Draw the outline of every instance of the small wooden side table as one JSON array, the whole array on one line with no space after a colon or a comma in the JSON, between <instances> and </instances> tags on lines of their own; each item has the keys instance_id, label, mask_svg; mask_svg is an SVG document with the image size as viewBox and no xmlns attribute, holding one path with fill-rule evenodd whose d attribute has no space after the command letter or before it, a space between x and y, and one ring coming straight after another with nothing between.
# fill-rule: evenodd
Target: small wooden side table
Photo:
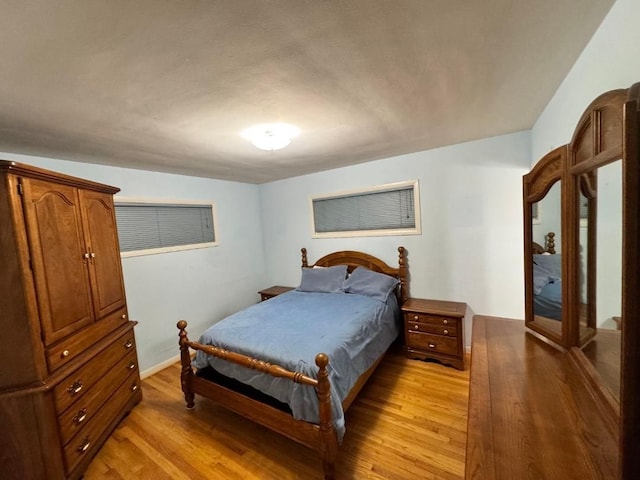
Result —
<instances>
[{"instance_id":1,"label":"small wooden side table","mask_svg":"<svg viewBox=\"0 0 640 480\"><path fill-rule=\"evenodd\" d=\"M262 290L258 292L261 297L261 302L289 291L294 290L294 287L280 286L272 286Z\"/></svg>"},{"instance_id":2,"label":"small wooden side table","mask_svg":"<svg viewBox=\"0 0 640 480\"><path fill-rule=\"evenodd\" d=\"M464 319L466 311L466 303L444 301L415 298L409 298L402 306L404 317L405 348L407 357L421 359L434 359L464 371Z\"/></svg>"}]
</instances>

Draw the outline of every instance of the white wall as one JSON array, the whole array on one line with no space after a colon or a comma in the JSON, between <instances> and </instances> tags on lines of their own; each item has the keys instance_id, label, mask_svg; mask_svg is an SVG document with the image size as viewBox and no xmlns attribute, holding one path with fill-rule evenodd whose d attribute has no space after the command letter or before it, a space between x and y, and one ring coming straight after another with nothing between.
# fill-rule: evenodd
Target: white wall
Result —
<instances>
[{"instance_id":1,"label":"white wall","mask_svg":"<svg viewBox=\"0 0 640 480\"><path fill-rule=\"evenodd\" d=\"M640 18L640 0L617 0L592 38L533 127L532 132L532 165L551 149L569 142L579 118L594 98L609 90L630 87L633 83L640 82L640 60L637 49L640 45L640 29L638 25Z\"/></svg>"},{"instance_id":2,"label":"white wall","mask_svg":"<svg viewBox=\"0 0 640 480\"><path fill-rule=\"evenodd\" d=\"M300 278L300 247L307 247L310 262L327 253L337 250L360 250L378 256L393 265L397 265L397 247L401 245L408 249L411 296L466 302L474 313L519 318L523 317L522 177L529 170L530 154L529 132L520 132L513 134L401 156L265 184L260 186L266 273L270 284L298 286ZM322 239L312 239L309 196L414 179L419 179L423 235ZM465 343L470 344L470 326L468 321Z\"/></svg>"},{"instance_id":3,"label":"white wall","mask_svg":"<svg viewBox=\"0 0 640 480\"><path fill-rule=\"evenodd\" d=\"M190 338L197 339L200 333L214 322L259 300L257 291L265 286L258 187L256 185L88 164L6 153L0 153L0 158L17 161L120 187L122 197L146 197L159 200L183 200L212 201L216 204L219 247L128 258L122 260L129 316L140 323L135 329L140 368L144 371L178 355L176 322L182 318L188 321Z\"/></svg>"}]
</instances>

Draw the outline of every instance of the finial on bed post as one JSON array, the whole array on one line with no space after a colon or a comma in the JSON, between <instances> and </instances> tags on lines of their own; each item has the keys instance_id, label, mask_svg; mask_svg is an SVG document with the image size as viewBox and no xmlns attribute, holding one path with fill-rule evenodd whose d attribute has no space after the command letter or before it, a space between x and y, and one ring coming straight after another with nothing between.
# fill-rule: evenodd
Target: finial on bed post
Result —
<instances>
[{"instance_id":1,"label":"finial on bed post","mask_svg":"<svg viewBox=\"0 0 640 480\"><path fill-rule=\"evenodd\" d=\"M324 353L319 353L315 358L316 365L319 367L317 378L318 383L317 392L319 403L319 424L321 440L321 447L320 452L323 464L324 475L326 480L335 478L335 464L338 448L336 432L332 419L330 388L329 374L327 367L329 363L329 357Z\"/></svg>"},{"instance_id":2,"label":"finial on bed post","mask_svg":"<svg viewBox=\"0 0 640 480\"><path fill-rule=\"evenodd\" d=\"M547 237L547 246L546 251L551 254L555 254L556 253L555 248L555 233L553 232L548 232Z\"/></svg>"},{"instance_id":3,"label":"finial on bed post","mask_svg":"<svg viewBox=\"0 0 640 480\"><path fill-rule=\"evenodd\" d=\"M304 248L301 248L302 260L302 267L308 267L307 252L306 248L302 247Z\"/></svg>"},{"instance_id":4,"label":"finial on bed post","mask_svg":"<svg viewBox=\"0 0 640 480\"><path fill-rule=\"evenodd\" d=\"M188 341L186 329L188 323L184 320L180 320L177 324L177 328L179 329L179 340L181 364L181 388L184 394L185 400L187 404L187 408L194 408L194 394L191 389L191 379L193 375L193 371L191 365L191 359L189 351Z\"/></svg>"},{"instance_id":5,"label":"finial on bed post","mask_svg":"<svg viewBox=\"0 0 640 480\"><path fill-rule=\"evenodd\" d=\"M406 249L402 246L398 247L399 256L398 260L399 266L399 272L401 291L401 305L409 298L408 284L407 279L408 272L406 262Z\"/></svg>"}]
</instances>

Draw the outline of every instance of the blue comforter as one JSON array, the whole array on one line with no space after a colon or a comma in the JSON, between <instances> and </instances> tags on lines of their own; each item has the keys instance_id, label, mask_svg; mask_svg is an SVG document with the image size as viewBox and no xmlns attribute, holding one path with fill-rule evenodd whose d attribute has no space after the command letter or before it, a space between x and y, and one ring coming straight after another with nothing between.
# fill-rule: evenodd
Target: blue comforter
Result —
<instances>
[{"instance_id":1,"label":"blue comforter","mask_svg":"<svg viewBox=\"0 0 640 480\"><path fill-rule=\"evenodd\" d=\"M215 324L204 332L198 343L212 345L250 356L317 378L316 354L323 352L329 356L329 371L331 383L332 411L338 437L341 442L345 429L342 403L357 380L390 345L399 333L400 313L394 294L385 303L370 297L356 294L291 291L250 307ZM245 368L198 351L193 363L196 368L212 367L221 373L247 384L289 405L295 418L318 423L318 399L314 388Z\"/></svg>"}]
</instances>

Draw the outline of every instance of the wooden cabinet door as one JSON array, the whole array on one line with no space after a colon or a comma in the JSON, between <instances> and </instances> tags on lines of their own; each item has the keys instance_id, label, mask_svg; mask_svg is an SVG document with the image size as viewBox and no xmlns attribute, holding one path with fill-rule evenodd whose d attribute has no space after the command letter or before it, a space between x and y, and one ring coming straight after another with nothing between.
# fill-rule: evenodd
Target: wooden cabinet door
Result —
<instances>
[{"instance_id":1,"label":"wooden cabinet door","mask_svg":"<svg viewBox=\"0 0 640 480\"><path fill-rule=\"evenodd\" d=\"M126 303L114 209L113 199L112 195L88 190L79 190L86 244L90 254L89 271L93 295L93 303L96 320L120 308L125 307Z\"/></svg>"},{"instance_id":2,"label":"wooden cabinet door","mask_svg":"<svg viewBox=\"0 0 640 480\"><path fill-rule=\"evenodd\" d=\"M25 177L22 181L23 189L23 201L32 266L36 287L43 339L46 346L93 322L92 302L88 276L88 260L85 256L86 250L82 224L78 191L75 187Z\"/></svg>"}]
</instances>

